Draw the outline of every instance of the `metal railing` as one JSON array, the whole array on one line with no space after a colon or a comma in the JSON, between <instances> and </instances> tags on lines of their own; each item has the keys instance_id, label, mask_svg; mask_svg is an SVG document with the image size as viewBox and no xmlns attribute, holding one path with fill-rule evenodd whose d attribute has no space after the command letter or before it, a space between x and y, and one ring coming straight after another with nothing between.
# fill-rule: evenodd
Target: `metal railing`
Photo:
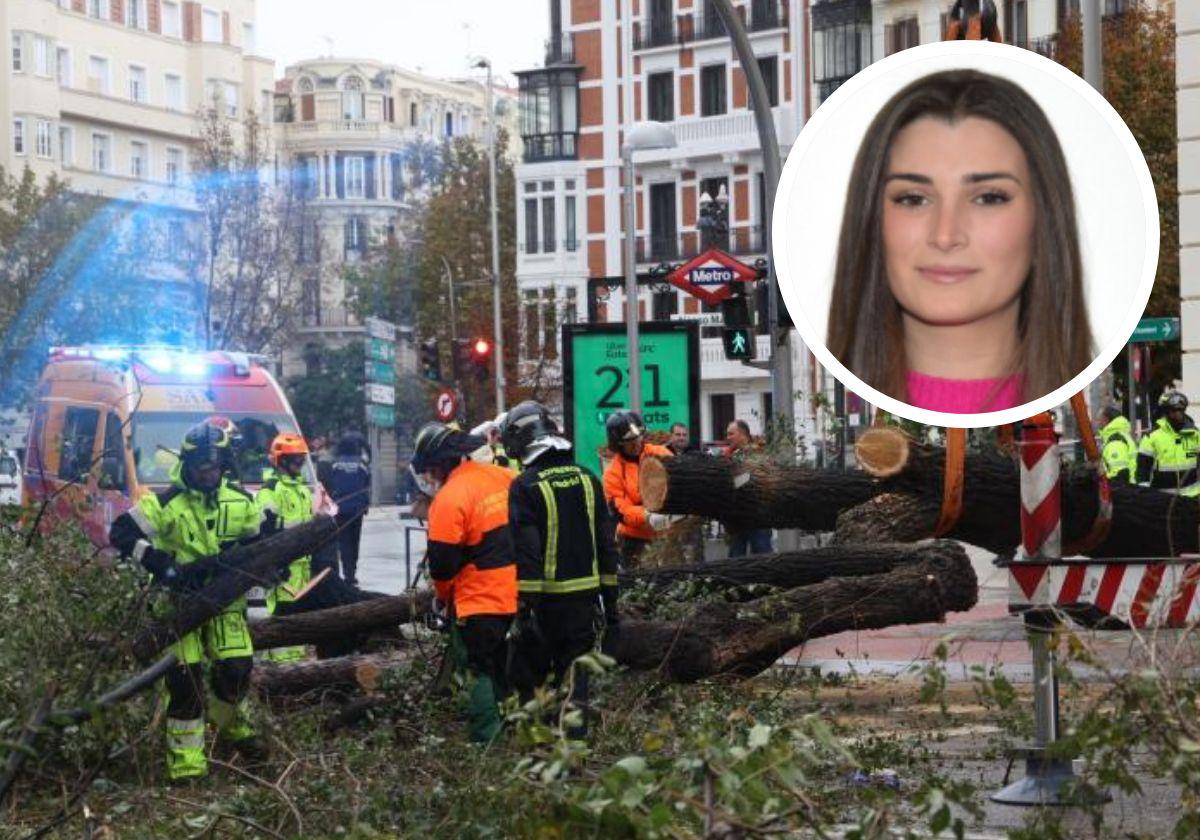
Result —
<instances>
[{"instance_id":1,"label":"metal railing","mask_svg":"<svg viewBox=\"0 0 1200 840\"><path fill-rule=\"evenodd\" d=\"M749 31L760 31L778 28L784 28L788 26L787 13L787 6L779 0L752 0L749 7L750 19L747 27Z\"/></svg>"},{"instance_id":2,"label":"metal railing","mask_svg":"<svg viewBox=\"0 0 1200 840\"><path fill-rule=\"evenodd\" d=\"M646 17L635 23L634 40L634 49L646 49L656 47L688 43L690 31L690 18L683 16L677 17L673 16L668 18L654 17Z\"/></svg>"},{"instance_id":3,"label":"metal railing","mask_svg":"<svg viewBox=\"0 0 1200 840\"><path fill-rule=\"evenodd\" d=\"M522 135L522 139L524 147L523 158L526 163L554 160L574 159L578 158L578 134L574 132L558 132L546 134Z\"/></svg>"},{"instance_id":4,"label":"metal railing","mask_svg":"<svg viewBox=\"0 0 1200 840\"><path fill-rule=\"evenodd\" d=\"M574 33L560 33L556 36L546 40L545 45L545 56L544 63L546 67L557 64L573 64L575 60Z\"/></svg>"}]
</instances>

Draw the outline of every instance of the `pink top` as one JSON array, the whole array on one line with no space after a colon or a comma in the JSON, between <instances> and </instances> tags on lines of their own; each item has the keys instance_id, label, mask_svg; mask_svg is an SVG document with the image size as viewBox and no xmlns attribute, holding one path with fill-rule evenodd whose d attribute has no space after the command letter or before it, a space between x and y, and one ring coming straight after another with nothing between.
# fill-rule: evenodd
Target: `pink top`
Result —
<instances>
[{"instance_id":1,"label":"pink top","mask_svg":"<svg viewBox=\"0 0 1200 840\"><path fill-rule=\"evenodd\" d=\"M1004 378L959 380L930 376L910 370L907 375L908 403L919 408L942 412L970 414L997 411L1021 405L1021 378L1018 374Z\"/></svg>"}]
</instances>

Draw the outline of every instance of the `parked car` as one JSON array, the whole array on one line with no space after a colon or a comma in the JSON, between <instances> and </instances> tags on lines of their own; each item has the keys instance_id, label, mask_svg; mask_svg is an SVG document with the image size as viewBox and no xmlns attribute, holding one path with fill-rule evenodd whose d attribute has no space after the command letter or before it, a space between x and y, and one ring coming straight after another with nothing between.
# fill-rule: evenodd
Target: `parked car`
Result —
<instances>
[{"instance_id":1,"label":"parked car","mask_svg":"<svg viewBox=\"0 0 1200 840\"><path fill-rule=\"evenodd\" d=\"M0 449L0 506L17 506L21 504L21 471L18 458L15 453L10 450Z\"/></svg>"}]
</instances>

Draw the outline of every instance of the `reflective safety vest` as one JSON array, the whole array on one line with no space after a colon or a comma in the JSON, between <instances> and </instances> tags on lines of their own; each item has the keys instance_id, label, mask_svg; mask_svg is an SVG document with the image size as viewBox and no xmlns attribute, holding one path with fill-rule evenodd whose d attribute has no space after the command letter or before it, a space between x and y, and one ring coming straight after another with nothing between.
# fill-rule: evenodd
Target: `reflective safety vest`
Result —
<instances>
[{"instance_id":1,"label":"reflective safety vest","mask_svg":"<svg viewBox=\"0 0 1200 840\"><path fill-rule=\"evenodd\" d=\"M1178 431L1173 428L1164 416L1158 420L1152 431L1142 437L1138 450L1140 459L1152 461L1151 485L1156 488L1183 491L1196 483L1197 455L1200 451L1200 430L1190 423ZM1139 469L1139 478L1143 478L1144 470Z\"/></svg>"},{"instance_id":2,"label":"reflective safety vest","mask_svg":"<svg viewBox=\"0 0 1200 840\"><path fill-rule=\"evenodd\" d=\"M618 521L616 532L618 536L647 540L655 539L656 533L647 523L647 514L640 492L640 463L647 457L672 458L672 452L664 446L646 443L637 462L632 462L617 454L604 472L603 485L606 498Z\"/></svg>"},{"instance_id":3,"label":"reflective safety vest","mask_svg":"<svg viewBox=\"0 0 1200 840\"><path fill-rule=\"evenodd\" d=\"M514 547L509 526L509 489L515 475L503 467L466 460L455 467L430 504L427 555L430 576L439 599L453 606L457 619L477 614L514 615L517 608L517 572Z\"/></svg>"},{"instance_id":4,"label":"reflective safety vest","mask_svg":"<svg viewBox=\"0 0 1200 840\"><path fill-rule=\"evenodd\" d=\"M1120 477L1122 472L1125 471L1125 479L1132 483L1136 480L1137 447L1130 432L1131 427L1128 418L1119 415L1103 427L1100 431L1102 446L1102 454L1105 464L1107 477L1111 479Z\"/></svg>"},{"instance_id":5,"label":"reflective safety vest","mask_svg":"<svg viewBox=\"0 0 1200 840\"><path fill-rule=\"evenodd\" d=\"M600 482L590 471L574 463L567 452L547 452L541 456L513 482L510 492L510 526L516 546L520 592L550 595L597 592L602 587L617 587L618 555L606 523L608 515Z\"/></svg>"},{"instance_id":6,"label":"reflective safety vest","mask_svg":"<svg viewBox=\"0 0 1200 840\"><path fill-rule=\"evenodd\" d=\"M283 473L277 473L266 481L255 496L265 518L275 516L285 529L311 520L313 516L312 491L302 478L294 478ZM277 603L287 603L295 600L295 594L304 588L311 579L311 556L307 555L289 563L289 577L284 583L271 589L267 596L268 610L273 613Z\"/></svg>"}]
</instances>

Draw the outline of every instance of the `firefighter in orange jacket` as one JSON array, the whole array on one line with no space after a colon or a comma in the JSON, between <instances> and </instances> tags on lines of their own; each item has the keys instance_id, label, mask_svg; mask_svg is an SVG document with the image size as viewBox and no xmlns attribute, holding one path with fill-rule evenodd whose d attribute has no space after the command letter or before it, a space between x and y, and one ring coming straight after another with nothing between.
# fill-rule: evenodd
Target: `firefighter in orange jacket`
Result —
<instances>
[{"instance_id":1,"label":"firefighter in orange jacket","mask_svg":"<svg viewBox=\"0 0 1200 840\"><path fill-rule=\"evenodd\" d=\"M472 741L491 742L502 728L497 702L505 695L506 637L517 608L517 572L514 547L508 524L509 488L515 474L504 468L471 460L469 454L487 443L484 439L433 422L421 428L416 437L412 469L430 497L427 560L437 599L447 607L451 620L451 645L458 666L467 673L469 690L467 705L468 727Z\"/></svg>"},{"instance_id":2,"label":"firefighter in orange jacket","mask_svg":"<svg viewBox=\"0 0 1200 840\"><path fill-rule=\"evenodd\" d=\"M623 566L628 569L636 566L640 554L659 532L666 530L681 517L649 512L644 507L639 484L641 460L650 456L663 458L672 457L672 452L665 447L645 442L645 426L639 414L632 411L617 411L606 420L607 444L614 457L603 475L603 488L606 499L617 523L616 535Z\"/></svg>"}]
</instances>

